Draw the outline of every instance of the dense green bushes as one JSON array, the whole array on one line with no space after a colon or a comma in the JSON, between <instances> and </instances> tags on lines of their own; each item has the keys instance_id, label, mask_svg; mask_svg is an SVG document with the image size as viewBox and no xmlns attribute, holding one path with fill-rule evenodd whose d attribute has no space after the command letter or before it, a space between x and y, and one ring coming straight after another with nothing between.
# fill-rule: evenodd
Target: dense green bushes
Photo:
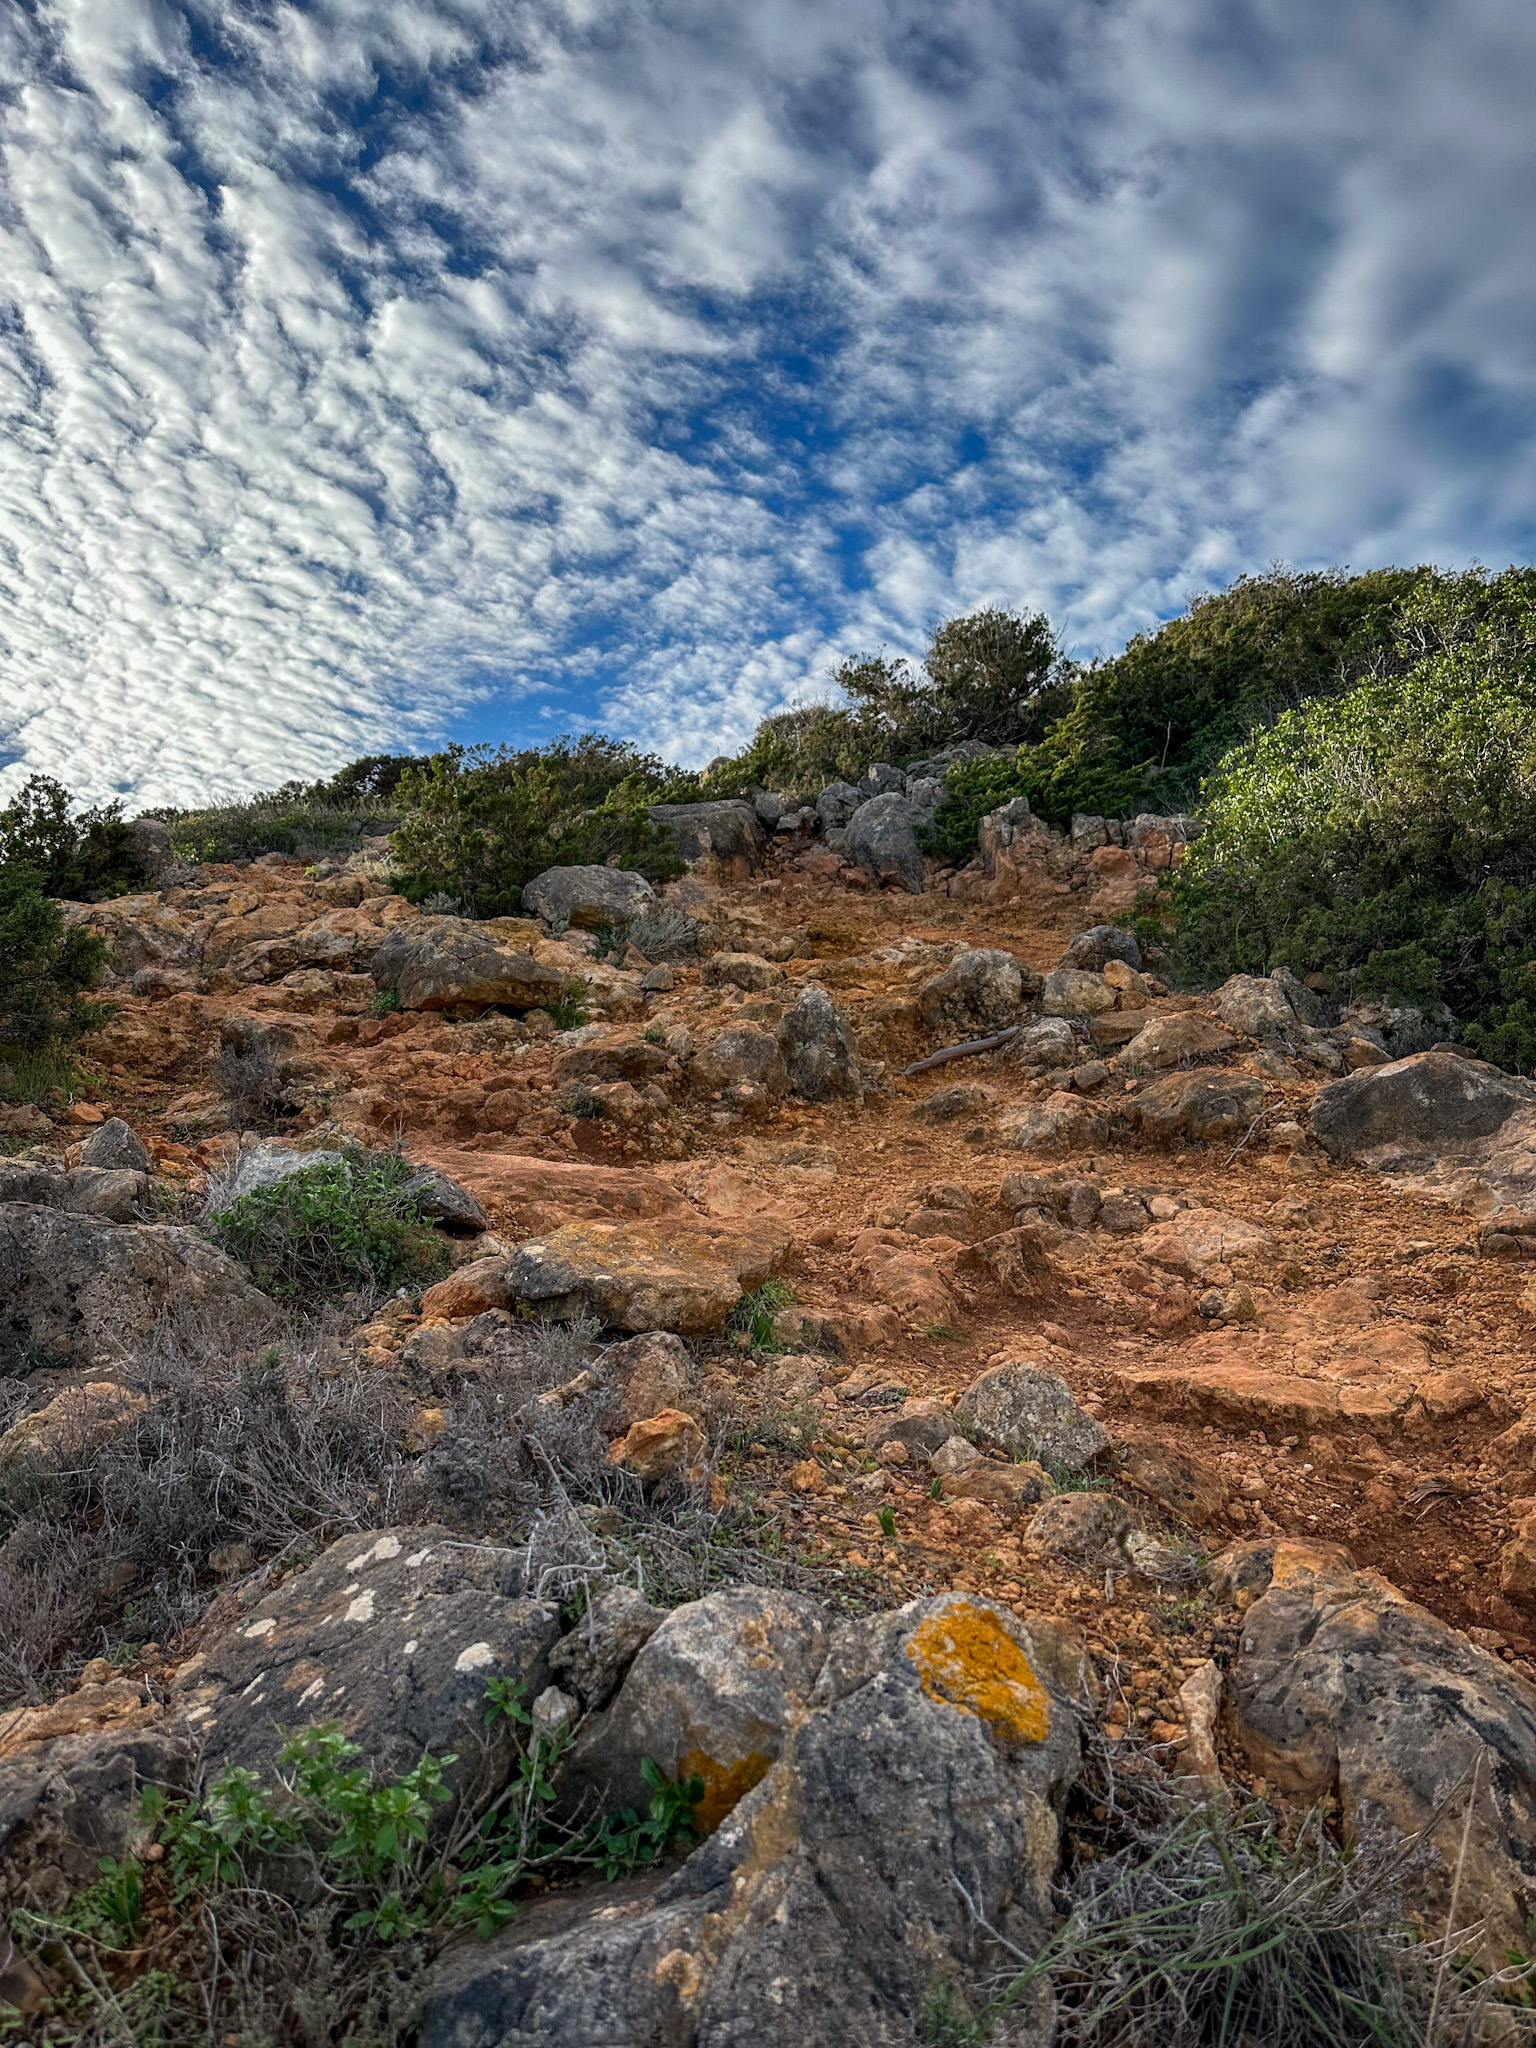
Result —
<instances>
[{"instance_id":1,"label":"dense green bushes","mask_svg":"<svg viewBox=\"0 0 1536 2048\"><path fill-rule=\"evenodd\" d=\"M274 1184L253 1188L220 1205L208 1216L205 1228L214 1242L246 1265L259 1287L276 1298L308 1305L355 1289L391 1291L403 1284L422 1285L441 1276L449 1263L441 1240L421 1214L420 1199L411 1186L411 1168L397 1156L385 1155L354 1164L344 1161L313 1165L290 1174Z\"/></svg>"},{"instance_id":2,"label":"dense green bushes","mask_svg":"<svg viewBox=\"0 0 1536 2048\"><path fill-rule=\"evenodd\" d=\"M131 827L123 820L121 803L76 810L69 792L53 778L35 774L25 783L12 802L0 810L0 870L27 868L46 895L70 900L95 900L125 893L142 879L142 858Z\"/></svg>"},{"instance_id":3,"label":"dense green bushes","mask_svg":"<svg viewBox=\"0 0 1536 2048\"><path fill-rule=\"evenodd\" d=\"M669 771L659 758L592 733L536 750L450 748L404 770L394 791L407 816L392 841L399 885L412 901L448 894L473 916L493 916L517 911L522 884L551 866L609 862L662 882L682 870L668 839L648 818L649 804L696 795L698 780Z\"/></svg>"},{"instance_id":4,"label":"dense green bushes","mask_svg":"<svg viewBox=\"0 0 1536 2048\"><path fill-rule=\"evenodd\" d=\"M1389 664L1400 672L1298 708L1226 755L1207 784L1201 807L1210 827L1183 867L1175 894L1175 961L1186 979L1209 980L1235 970L1264 971L1278 964L1333 976L1341 990L1405 1003L1446 1004L1463 1021L1467 1043L1503 1063L1529 1067L1536 1054L1536 570L1423 579L1400 609Z\"/></svg>"},{"instance_id":5,"label":"dense green bushes","mask_svg":"<svg viewBox=\"0 0 1536 2048\"><path fill-rule=\"evenodd\" d=\"M36 870L12 861L0 866L0 1063L11 1046L33 1053L104 1022L104 1006L90 1001L83 992L96 982L106 953L102 940L84 931L68 928L58 903L45 892Z\"/></svg>"}]
</instances>

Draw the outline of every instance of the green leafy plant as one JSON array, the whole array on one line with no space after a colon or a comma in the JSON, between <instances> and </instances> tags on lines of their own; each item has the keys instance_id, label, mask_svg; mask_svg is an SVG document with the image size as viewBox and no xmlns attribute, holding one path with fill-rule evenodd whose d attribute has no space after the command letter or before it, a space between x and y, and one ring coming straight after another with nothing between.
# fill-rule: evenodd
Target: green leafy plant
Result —
<instances>
[{"instance_id":1,"label":"green leafy plant","mask_svg":"<svg viewBox=\"0 0 1536 2048\"><path fill-rule=\"evenodd\" d=\"M123 821L121 803L78 811L68 790L48 776L33 775L8 805L0 809L0 869L25 868L49 897L91 901L123 893L142 879L141 853L131 828Z\"/></svg>"},{"instance_id":2,"label":"green leafy plant","mask_svg":"<svg viewBox=\"0 0 1536 2048\"><path fill-rule=\"evenodd\" d=\"M260 1287L279 1299L310 1302L369 1286L391 1291L403 1284L424 1284L447 1270L447 1255L440 1239L420 1213L420 1196L410 1187L411 1169L404 1161L387 1154L357 1163L342 1161L302 1168L272 1185L249 1190L208 1214L204 1228L215 1243L245 1264Z\"/></svg>"},{"instance_id":3,"label":"green leafy plant","mask_svg":"<svg viewBox=\"0 0 1536 2048\"><path fill-rule=\"evenodd\" d=\"M85 993L98 979L107 951L101 938L78 927L67 927L61 908L45 890L41 875L29 866L9 861L0 866L0 1059L9 1061L10 1049L35 1054L101 1025L112 1013L111 1006L89 1000Z\"/></svg>"},{"instance_id":4,"label":"green leafy plant","mask_svg":"<svg viewBox=\"0 0 1536 2048\"><path fill-rule=\"evenodd\" d=\"M385 987L376 991L370 1003L370 1015L380 1018L400 1012L401 1004L398 989L394 987Z\"/></svg>"},{"instance_id":5,"label":"green leafy plant","mask_svg":"<svg viewBox=\"0 0 1536 2048\"><path fill-rule=\"evenodd\" d=\"M897 1525L894 1511L888 1506L881 1508L878 1517L879 1525L883 1535L888 1542L895 1541L897 1533Z\"/></svg>"},{"instance_id":6,"label":"green leafy plant","mask_svg":"<svg viewBox=\"0 0 1536 2048\"><path fill-rule=\"evenodd\" d=\"M574 979L567 983L559 995L547 1001L545 1007L557 1029L563 1031L579 1028L588 1021L587 1001L589 992L588 985L584 980Z\"/></svg>"},{"instance_id":7,"label":"green leafy plant","mask_svg":"<svg viewBox=\"0 0 1536 2048\"><path fill-rule=\"evenodd\" d=\"M594 1831L591 1845L604 1875L612 1882L658 1860L679 1840L695 1833L695 1812L705 1793L703 1778L695 1774L682 1781L671 1781L650 1757L644 1757L640 1768L652 1795L643 1816L631 1806L605 1818Z\"/></svg>"},{"instance_id":8,"label":"green leafy plant","mask_svg":"<svg viewBox=\"0 0 1536 2048\"><path fill-rule=\"evenodd\" d=\"M770 1276L756 1291L744 1292L728 1316L727 1327L733 1331L748 1336L753 1349L769 1349L774 1344L773 1319L779 1310L792 1304L794 1297L793 1289L786 1283Z\"/></svg>"}]
</instances>

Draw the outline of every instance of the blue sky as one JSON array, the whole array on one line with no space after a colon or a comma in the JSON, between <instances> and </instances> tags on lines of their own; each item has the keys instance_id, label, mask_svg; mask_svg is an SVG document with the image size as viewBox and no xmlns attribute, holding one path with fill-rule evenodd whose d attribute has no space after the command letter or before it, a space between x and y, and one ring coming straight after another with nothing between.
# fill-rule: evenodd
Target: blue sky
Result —
<instances>
[{"instance_id":1,"label":"blue sky","mask_svg":"<svg viewBox=\"0 0 1536 2048\"><path fill-rule=\"evenodd\" d=\"M825 686L837 658L877 646L917 652L935 619L985 602L1046 608L1075 652L1108 652L1200 590L1267 563L1528 560L1536 495L1536 10L1520 0L862 0L762 0L744 9L670 0L22 0L0 16L0 793L40 768L89 796L184 802L323 772L360 753L459 737L522 741L595 724L688 762L739 744L764 713Z\"/></svg>"}]
</instances>

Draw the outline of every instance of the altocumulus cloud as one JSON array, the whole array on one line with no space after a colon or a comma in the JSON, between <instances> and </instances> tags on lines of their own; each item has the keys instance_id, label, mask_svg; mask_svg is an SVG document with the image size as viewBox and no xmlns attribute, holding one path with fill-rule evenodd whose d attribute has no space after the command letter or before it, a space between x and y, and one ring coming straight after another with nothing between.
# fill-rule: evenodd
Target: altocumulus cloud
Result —
<instances>
[{"instance_id":1,"label":"altocumulus cloud","mask_svg":"<svg viewBox=\"0 0 1536 2048\"><path fill-rule=\"evenodd\" d=\"M165 802L322 771L360 751L478 729L530 735L594 720L682 758L707 758L860 646L915 646L935 614L980 602L1045 604L1077 649L1109 649L1198 589L1270 560L1504 559L1529 553L1536 475L1535 10L1516 0L839 0L765 0L743 8L674 0L12 0L0 40L0 789L41 767L86 792Z\"/></svg>"}]
</instances>

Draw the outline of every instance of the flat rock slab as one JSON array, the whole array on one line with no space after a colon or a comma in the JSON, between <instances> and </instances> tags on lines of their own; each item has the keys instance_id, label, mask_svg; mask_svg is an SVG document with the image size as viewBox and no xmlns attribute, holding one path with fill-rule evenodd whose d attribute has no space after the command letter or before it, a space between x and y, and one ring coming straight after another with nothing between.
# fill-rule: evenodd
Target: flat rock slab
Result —
<instances>
[{"instance_id":1,"label":"flat rock slab","mask_svg":"<svg viewBox=\"0 0 1536 2048\"><path fill-rule=\"evenodd\" d=\"M457 1753L461 1772L474 1770L486 1751L485 1693L490 1679L513 1679L534 1696L547 1684L546 1655L560 1634L557 1606L523 1597L518 1559L511 1551L468 1543L442 1527L425 1526L350 1535L333 1544L315 1564L266 1595L233 1629L183 1666L176 1679L175 1701L201 1739L211 1768L270 1766L287 1730L333 1721L383 1770L407 1769L426 1751Z\"/></svg>"},{"instance_id":2,"label":"flat rock slab","mask_svg":"<svg viewBox=\"0 0 1536 2048\"><path fill-rule=\"evenodd\" d=\"M459 918L426 918L396 927L372 956L369 968L378 987L395 987L402 1009L437 1010L464 1004L526 1009L539 1007L562 992L569 977L556 965L542 963L531 953L488 937L485 927Z\"/></svg>"},{"instance_id":3,"label":"flat rock slab","mask_svg":"<svg viewBox=\"0 0 1536 2048\"><path fill-rule=\"evenodd\" d=\"M1213 1267L1224 1263L1237 1270L1272 1250L1275 1241L1270 1232L1226 1211L1194 1206L1163 1223L1153 1225L1138 1238L1138 1255L1190 1278L1200 1279Z\"/></svg>"},{"instance_id":4,"label":"flat rock slab","mask_svg":"<svg viewBox=\"0 0 1536 2048\"><path fill-rule=\"evenodd\" d=\"M590 1222L565 1224L547 1235L517 1245L507 1272L513 1294L561 1320L596 1315L606 1326L633 1331L719 1332L742 1293L760 1286L786 1253L791 1239L785 1226L760 1222L750 1227L695 1218L654 1224Z\"/></svg>"},{"instance_id":5,"label":"flat rock slab","mask_svg":"<svg viewBox=\"0 0 1536 2048\"><path fill-rule=\"evenodd\" d=\"M556 1229L565 1222L589 1220L685 1218L690 1208L674 1188L641 1166L620 1168L552 1161L511 1152L463 1150L455 1147L426 1145L417 1149L417 1156L469 1190L499 1229L514 1234Z\"/></svg>"}]
</instances>

